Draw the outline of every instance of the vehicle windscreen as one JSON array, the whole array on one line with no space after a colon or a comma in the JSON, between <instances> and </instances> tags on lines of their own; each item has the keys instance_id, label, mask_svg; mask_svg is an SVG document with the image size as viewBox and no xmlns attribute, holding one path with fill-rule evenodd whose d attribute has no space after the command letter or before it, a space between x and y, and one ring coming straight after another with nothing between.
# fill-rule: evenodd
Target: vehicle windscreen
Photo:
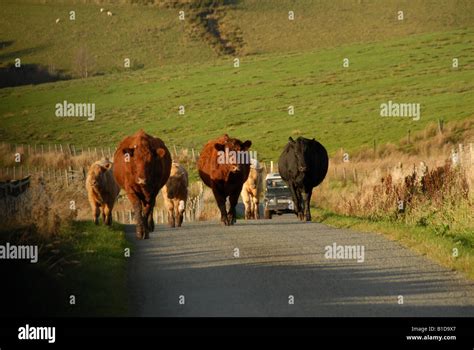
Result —
<instances>
[{"instance_id":1,"label":"vehicle windscreen","mask_svg":"<svg viewBox=\"0 0 474 350\"><path fill-rule=\"evenodd\" d=\"M269 179L266 184L267 186L267 188L288 188L287 184L281 179Z\"/></svg>"}]
</instances>

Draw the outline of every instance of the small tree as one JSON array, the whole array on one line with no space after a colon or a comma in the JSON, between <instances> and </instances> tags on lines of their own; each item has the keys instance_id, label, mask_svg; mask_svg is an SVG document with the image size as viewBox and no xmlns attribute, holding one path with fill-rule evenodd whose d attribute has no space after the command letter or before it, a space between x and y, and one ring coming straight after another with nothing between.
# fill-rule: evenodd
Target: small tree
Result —
<instances>
[{"instance_id":1,"label":"small tree","mask_svg":"<svg viewBox=\"0 0 474 350\"><path fill-rule=\"evenodd\" d=\"M93 57L90 53L87 47L81 46L76 52L74 59L73 70L76 75L82 78L88 78L93 72L95 64L95 61Z\"/></svg>"}]
</instances>

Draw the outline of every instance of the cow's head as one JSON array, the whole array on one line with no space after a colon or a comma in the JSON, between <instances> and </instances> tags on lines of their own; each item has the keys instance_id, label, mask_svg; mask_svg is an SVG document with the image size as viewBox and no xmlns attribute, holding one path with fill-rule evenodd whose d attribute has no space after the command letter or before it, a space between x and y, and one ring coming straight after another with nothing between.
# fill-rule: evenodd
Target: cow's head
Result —
<instances>
[{"instance_id":1,"label":"cow's head","mask_svg":"<svg viewBox=\"0 0 474 350\"><path fill-rule=\"evenodd\" d=\"M218 163L220 167L226 168L233 173L237 173L241 171L243 166L250 166L250 155L248 151L252 143L250 140L243 142L239 140L234 138L230 138L226 133L215 146L218 153Z\"/></svg>"},{"instance_id":2,"label":"cow's head","mask_svg":"<svg viewBox=\"0 0 474 350\"><path fill-rule=\"evenodd\" d=\"M111 162L106 158L107 159L104 159L99 162L94 163L90 168L89 173L89 181L91 186L96 189L103 188L104 184L104 178L103 174L112 167L113 163Z\"/></svg>"},{"instance_id":3,"label":"cow's head","mask_svg":"<svg viewBox=\"0 0 474 350\"><path fill-rule=\"evenodd\" d=\"M136 183L140 185L146 185L151 183L153 174L152 163L157 158L164 158L166 151L162 148L153 148L150 142L148 135L138 132L131 141L129 146L122 149L125 162L129 166Z\"/></svg>"},{"instance_id":4,"label":"cow's head","mask_svg":"<svg viewBox=\"0 0 474 350\"><path fill-rule=\"evenodd\" d=\"M299 174L303 174L307 171L310 163L306 160L309 155L309 145L308 140L301 137L298 137L296 141L291 137L289 137L289 146L288 150L290 151L293 156L297 171Z\"/></svg>"}]
</instances>

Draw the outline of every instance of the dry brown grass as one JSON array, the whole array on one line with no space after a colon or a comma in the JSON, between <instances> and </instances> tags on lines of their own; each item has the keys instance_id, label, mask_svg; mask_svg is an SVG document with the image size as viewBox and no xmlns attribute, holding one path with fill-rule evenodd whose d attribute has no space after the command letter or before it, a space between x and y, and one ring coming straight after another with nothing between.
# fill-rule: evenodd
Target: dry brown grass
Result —
<instances>
[{"instance_id":1,"label":"dry brown grass","mask_svg":"<svg viewBox=\"0 0 474 350\"><path fill-rule=\"evenodd\" d=\"M376 152L366 149L352 156L348 162L343 161L343 151L337 152L330 162L330 167L327 178L320 187L316 189L314 199L318 206L343 215L363 217L371 219L386 219L401 220L406 223L424 226L441 227L445 230L457 229L468 233L474 226L473 218L474 206L474 151L472 143L474 139L474 120L446 126L441 134L437 131L437 126L431 125L424 131L413 136L410 145L403 139L399 145L388 144L378 148ZM453 164L453 151L457 154L457 164ZM422 161L427 168L424 174Z\"/></svg>"},{"instance_id":2,"label":"dry brown grass","mask_svg":"<svg viewBox=\"0 0 474 350\"><path fill-rule=\"evenodd\" d=\"M58 235L63 225L78 217L79 209L84 205L85 199L78 187L71 185L67 187L62 184L44 179L40 176L32 176L29 190L17 197L8 197L0 199L0 210L2 214L2 225L5 230L23 227L29 228L25 232L32 234L38 234L43 237L48 237ZM74 200L74 207L71 205Z\"/></svg>"}]
</instances>

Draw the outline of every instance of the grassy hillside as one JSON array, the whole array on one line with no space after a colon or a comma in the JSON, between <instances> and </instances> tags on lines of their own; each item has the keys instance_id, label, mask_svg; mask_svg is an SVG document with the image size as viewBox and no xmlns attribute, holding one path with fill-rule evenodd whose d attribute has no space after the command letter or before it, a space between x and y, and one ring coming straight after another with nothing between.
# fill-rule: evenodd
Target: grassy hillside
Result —
<instances>
[{"instance_id":1,"label":"grassy hillside","mask_svg":"<svg viewBox=\"0 0 474 350\"><path fill-rule=\"evenodd\" d=\"M1 139L12 142L72 143L90 145L113 145L124 136L141 128L161 137L168 143L199 148L208 139L226 132L244 139L251 139L262 159L275 159L289 136L305 135L318 138L331 152L341 147L351 150L376 143L398 140L410 130L421 130L429 123L441 118L449 122L473 117L474 97L474 60L471 47L474 40L474 28L412 36L406 38L370 44L359 44L301 53L260 55L242 58L240 68L234 68L232 58L223 58L215 63L166 66L161 68L32 86L1 89L0 96ZM92 122L76 118L55 118L55 104L64 100L71 102L96 102L96 120ZM421 118L418 122L408 118L383 118L379 116L380 104L388 101L421 103ZM459 57L460 67L454 70L451 65L453 57ZM350 58L350 68L342 68L343 57ZM185 105L186 115L178 115L178 105ZM295 116L289 116L287 110L289 105L295 106Z\"/></svg>"},{"instance_id":2,"label":"grassy hillside","mask_svg":"<svg viewBox=\"0 0 474 350\"><path fill-rule=\"evenodd\" d=\"M0 40L3 48L0 52L0 65L11 63L18 57L26 64L42 64L56 69L74 73L80 48L86 50L91 62L92 73L98 74L124 70L124 58L130 58L132 68L140 68L158 67L164 64L177 64L185 62L205 62L217 57L205 42L193 40L185 34L183 21L178 21L178 13L176 9L170 9L142 6L118 5L75 4L29 2L1 1ZM114 15L110 17L100 11L101 6L111 10ZM70 10L75 10L75 21L68 20ZM59 23L55 23L57 18L61 19Z\"/></svg>"},{"instance_id":3,"label":"grassy hillside","mask_svg":"<svg viewBox=\"0 0 474 350\"><path fill-rule=\"evenodd\" d=\"M229 18L239 25L242 30L247 52L253 54L276 52L312 50L319 48L336 47L354 43L381 41L430 32L444 31L473 25L474 7L471 1L452 1L434 0L426 1L386 0L382 1L372 0L348 0L326 1L304 0L243 0L238 2L235 10L229 12ZM399 22L396 15L401 9L404 14L404 20ZM287 15L290 10L294 12L295 20L290 22Z\"/></svg>"},{"instance_id":4,"label":"grassy hillside","mask_svg":"<svg viewBox=\"0 0 474 350\"><path fill-rule=\"evenodd\" d=\"M68 0L6 0L1 2L0 21L0 67L12 63L15 58L20 57L23 63L45 65L55 70L63 70L74 73L80 50L85 50L90 58L92 73L99 74L123 70L123 58L130 58L134 68L151 68L169 64L190 63L201 63L216 60L216 54L202 37L190 35L190 25L196 13L178 5L174 8L158 6L129 5L132 1L103 1L96 4L92 2ZM221 1L229 5L219 6L218 22L217 26L226 40L233 40L235 30L242 34L243 46L240 55L310 51L322 48L335 47L356 43L383 41L418 34L451 30L473 26L474 8L471 1L417 0L410 1L340 0L336 1L292 0L239 0L235 1ZM185 9L186 21L178 21L178 9ZM111 10L115 16L110 17L98 11L102 7ZM397 21L398 10L404 10L404 21ZM289 21L287 15L290 10L295 12L295 21ZM68 20L71 9L77 13L75 21ZM174 2L170 0L155 0L157 4ZM55 24L57 17L61 22Z\"/></svg>"}]
</instances>

